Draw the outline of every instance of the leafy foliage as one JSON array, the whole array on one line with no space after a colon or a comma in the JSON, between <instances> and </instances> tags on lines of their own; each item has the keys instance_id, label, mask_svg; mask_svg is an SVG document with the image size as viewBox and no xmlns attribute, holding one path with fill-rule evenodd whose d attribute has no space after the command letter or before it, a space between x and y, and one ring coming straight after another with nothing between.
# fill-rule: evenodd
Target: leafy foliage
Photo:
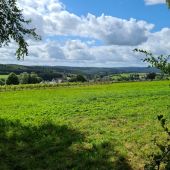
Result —
<instances>
[{"instance_id":1,"label":"leafy foliage","mask_svg":"<svg viewBox=\"0 0 170 170\"><path fill-rule=\"evenodd\" d=\"M42 78L37 75L37 74L33 72L30 74L29 74L26 72L22 73L19 75L20 84L36 84L41 82L42 80Z\"/></svg>"},{"instance_id":2,"label":"leafy foliage","mask_svg":"<svg viewBox=\"0 0 170 170\"><path fill-rule=\"evenodd\" d=\"M167 134L166 145L164 144L160 144L156 142L158 141L155 141L156 144L160 151L161 152L157 154L153 153L153 155L151 155L151 159L152 159L151 163L150 163L146 165L145 166L145 170L159 170L161 167L161 165L164 165L164 169L167 170L169 170L170 168L170 131L167 126L166 121L166 120L163 115L159 115L158 118L165 133Z\"/></svg>"},{"instance_id":3,"label":"leafy foliage","mask_svg":"<svg viewBox=\"0 0 170 170\"><path fill-rule=\"evenodd\" d=\"M31 36L37 40L41 38L36 34L34 27L33 29L29 29L24 26L28 24L32 21L30 20L25 20L23 16L22 12L23 11L18 8L16 0L0 0L0 43L0 47L7 45L13 40L18 44L18 48L16 52L17 57L18 59L22 58L26 55L28 55L28 44L25 39L27 35L28 36Z\"/></svg>"},{"instance_id":4,"label":"leafy foliage","mask_svg":"<svg viewBox=\"0 0 170 170\"><path fill-rule=\"evenodd\" d=\"M166 2L168 6L169 8L170 6L170 0L166 0Z\"/></svg>"},{"instance_id":5,"label":"leafy foliage","mask_svg":"<svg viewBox=\"0 0 170 170\"><path fill-rule=\"evenodd\" d=\"M146 51L147 50L135 49L134 50L135 52L139 52L145 54L146 56L147 57L143 59L143 61L148 63L151 64L152 67L155 67L161 70L162 72L170 75L170 62L169 64L170 55L165 56L163 55L155 56L151 53Z\"/></svg>"},{"instance_id":6,"label":"leafy foliage","mask_svg":"<svg viewBox=\"0 0 170 170\"><path fill-rule=\"evenodd\" d=\"M22 73L19 75L20 83L23 84L29 84L30 75L26 72Z\"/></svg>"},{"instance_id":7,"label":"leafy foliage","mask_svg":"<svg viewBox=\"0 0 170 170\"><path fill-rule=\"evenodd\" d=\"M0 78L0 86L3 85L5 85L5 79L4 78Z\"/></svg>"},{"instance_id":8,"label":"leafy foliage","mask_svg":"<svg viewBox=\"0 0 170 170\"><path fill-rule=\"evenodd\" d=\"M18 76L14 73L10 73L6 81L6 84L9 85L18 85L19 84L19 80Z\"/></svg>"},{"instance_id":9,"label":"leafy foliage","mask_svg":"<svg viewBox=\"0 0 170 170\"><path fill-rule=\"evenodd\" d=\"M33 72L29 75L28 84L36 84L41 82L42 80L42 78L37 75L37 74Z\"/></svg>"},{"instance_id":10,"label":"leafy foliage","mask_svg":"<svg viewBox=\"0 0 170 170\"><path fill-rule=\"evenodd\" d=\"M153 80L156 78L156 73L151 73L147 74L147 75L146 79Z\"/></svg>"},{"instance_id":11,"label":"leafy foliage","mask_svg":"<svg viewBox=\"0 0 170 170\"><path fill-rule=\"evenodd\" d=\"M86 82L87 81L84 76L80 75L77 75L77 76L70 79L69 81L72 82Z\"/></svg>"}]
</instances>

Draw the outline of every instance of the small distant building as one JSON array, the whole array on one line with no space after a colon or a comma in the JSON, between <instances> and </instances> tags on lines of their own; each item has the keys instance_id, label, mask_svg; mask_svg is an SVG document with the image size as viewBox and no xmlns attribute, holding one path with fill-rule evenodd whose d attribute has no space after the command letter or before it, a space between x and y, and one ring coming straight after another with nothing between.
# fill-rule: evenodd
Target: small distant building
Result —
<instances>
[{"instance_id":1,"label":"small distant building","mask_svg":"<svg viewBox=\"0 0 170 170\"><path fill-rule=\"evenodd\" d=\"M51 81L53 83L62 83L63 81L63 79L61 78L56 78Z\"/></svg>"}]
</instances>

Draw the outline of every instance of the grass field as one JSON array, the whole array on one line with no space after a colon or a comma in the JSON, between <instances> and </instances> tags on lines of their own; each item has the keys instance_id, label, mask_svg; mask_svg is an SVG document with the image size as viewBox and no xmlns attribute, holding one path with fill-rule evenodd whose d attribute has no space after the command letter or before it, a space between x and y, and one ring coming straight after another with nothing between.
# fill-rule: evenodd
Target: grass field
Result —
<instances>
[{"instance_id":1,"label":"grass field","mask_svg":"<svg viewBox=\"0 0 170 170\"><path fill-rule=\"evenodd\" d=\"M0 75L0 78L5 78L5 79L9 76L7 75Z\"/></svg>"},{"instance_id":2,"label":"grass field","mask_svg":"<svg viewBox=\"0 0 170 170\"><path fill-rule=\"evenodd\" d=\"M161 134L161 129L157 117L158 114L164 114L170 121L170 82L166 81L161 82L146 82L124 83L119 83L107 85L94 85L82 87L59 87L54 89L28 90L8 92L0 92L0 169L5 170L11 169L22 170L28 169L37 170L68 170L72 169L89 170L142 170L144 164L147 160L147 156L157 149L152 142L153 137Z\"/></svg>"}]
</instances>

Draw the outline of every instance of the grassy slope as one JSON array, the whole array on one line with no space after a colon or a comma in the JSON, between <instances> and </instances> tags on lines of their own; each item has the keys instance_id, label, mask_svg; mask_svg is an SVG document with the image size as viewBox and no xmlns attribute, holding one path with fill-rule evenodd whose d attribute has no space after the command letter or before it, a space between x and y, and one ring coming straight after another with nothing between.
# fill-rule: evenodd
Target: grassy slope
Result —
<instances>
[{"instance_id":1,"label":"grassy slope","mask_svg":"<svg viewBox=\"0 0 170 170\"><path fill-rule=\"evenodd\" d=\"M106 169L135 170L142 169L144 161L146 161L146 155L150 154L155 148L151 141L156 133L160 128L156 118L156 114L165 114L170 120L169 110L170 112L170 93L169 82L162 82L121 83L110 85L97 85L86 87L60 88L44 90L34 90L10 92L0 92L0 169L64 169L89 169Z\"/></svg>"}]
</instances>

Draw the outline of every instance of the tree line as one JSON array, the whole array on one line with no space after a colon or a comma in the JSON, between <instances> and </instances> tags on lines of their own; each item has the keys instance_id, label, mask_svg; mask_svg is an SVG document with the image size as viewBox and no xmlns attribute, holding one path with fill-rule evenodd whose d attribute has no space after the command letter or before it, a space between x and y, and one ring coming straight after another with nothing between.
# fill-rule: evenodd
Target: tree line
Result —
<instances>
[{"instance_id":1,"label":"tree line","mask_svg":"<svg viewBox=\"0 0 170 170\"><path fill-rule=\"evenodd\" d=\"M0 81L0 85L11 85L26 84L35 84L39 83L43 80L42 78L38 76L39 75L33 72L29 74L30 73L25 72L20 74L21 75L16 75L16 74L12 72L12 74L11 72L5 80L5 78L1 78Z\"/></svg>"}]
</instances>

